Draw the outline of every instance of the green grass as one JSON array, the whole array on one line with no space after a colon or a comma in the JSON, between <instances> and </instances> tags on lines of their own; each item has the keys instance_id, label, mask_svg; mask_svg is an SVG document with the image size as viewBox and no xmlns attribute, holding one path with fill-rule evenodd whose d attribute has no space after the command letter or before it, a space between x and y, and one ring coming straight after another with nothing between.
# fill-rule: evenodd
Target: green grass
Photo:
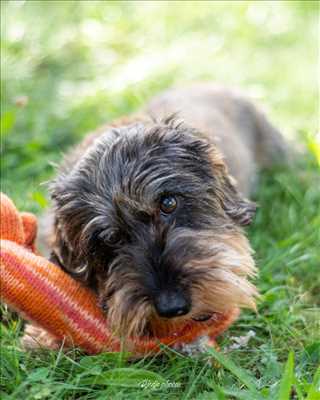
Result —
<instances>
[{"instance_id":1,"label":"green grass","mask_svg":"<svg viewBox=\"0 0 320 400\"><path fill-rule=\"evenodd\" d=\"M47 206L46 185L40 185L54 174L51 163L59 161L62 152L83 137L86 132L113 118L137 110L152 95L171 85L196 80L211 80L242 87L266 107L275 123L303 149L292 167L263 174L256 198L260 206L256 219L248 233L255 251L260 273L257 284L262 295L257 314L243 312L241 319L219 340L222 350L232 342L232 336L242 336L252 329L256 334L246 347L228 353L211 351L201 356L188 358L165 348L160 357L129 363L125 354L103 354L91 358L74 350L67 353L44 351L32 354L21 351L19 341L23 322L5 311L1 331L1 399L161 399L301 399L314 400L320 397L320 338L320 192L319 145L316 140L319 100L315 79L318 69L317 28L319 24L318 3L305 1L269 2L96 2L33 1L27 2L2 2L1 79L2 190L8 193L21 208L39 213Z\"/></svg>"}]
</instances>

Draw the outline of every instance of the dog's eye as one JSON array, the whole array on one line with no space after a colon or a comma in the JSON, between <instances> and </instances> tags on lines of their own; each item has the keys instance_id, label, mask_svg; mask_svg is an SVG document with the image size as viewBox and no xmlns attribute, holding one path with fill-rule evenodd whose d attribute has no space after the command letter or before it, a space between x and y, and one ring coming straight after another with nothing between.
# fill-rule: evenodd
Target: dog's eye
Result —
<instances>
[{"instance_id":1,"label":"dog's eye","mask_svg":"<svg viewBox=\"0 0 320 400\"><path fill-rule=\"evenodd\" d=\"M177 201L175 197L171 195L167 195L167 196L162 197L160 201L160 209L163 213L168 214L172 213L175 210L177 206Z\"/></svg>"},{"instance_id":2,"label":"dog's eye","mask_svg":"<svg viewBox=\"0 0 320 400\"><path fill-rule=\"evenodd\" d=\"M98 235L99 239L100 239L104 242L109 245L114 245L119 243L121 239L120 237L120 233L116 230L112 229L111 230L107 230L102 232Z\"/></svg>"}]
</instances>

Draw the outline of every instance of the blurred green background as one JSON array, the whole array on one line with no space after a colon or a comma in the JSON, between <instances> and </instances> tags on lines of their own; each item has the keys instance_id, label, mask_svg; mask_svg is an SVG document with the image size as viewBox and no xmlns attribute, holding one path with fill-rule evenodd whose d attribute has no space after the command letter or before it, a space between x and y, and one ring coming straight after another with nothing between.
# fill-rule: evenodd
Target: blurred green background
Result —
<instances>
[{"instance_id":1,"label":"blurred green background","mask_svg":"<svg viewBox=\"0 0 320 400\"><path fill-rule=\"evenodd\" d=\"M317 2L303 1L213 1L209 2L123 1L1 1L2 22L1 41L1 94L2 176L3 190L9 193L19 204L35 211L46 205L45 187L38 185L49 178L53 172L50 162L57 162L65 150L90 130L111 119L135 110L155 93L171 85L196 80L210 80L229 85L240 86L265 106L276 124L289 136L299 131L315 133L317 122L317 74L318 70L317 37Z\"/></svg>"}]
</instances>

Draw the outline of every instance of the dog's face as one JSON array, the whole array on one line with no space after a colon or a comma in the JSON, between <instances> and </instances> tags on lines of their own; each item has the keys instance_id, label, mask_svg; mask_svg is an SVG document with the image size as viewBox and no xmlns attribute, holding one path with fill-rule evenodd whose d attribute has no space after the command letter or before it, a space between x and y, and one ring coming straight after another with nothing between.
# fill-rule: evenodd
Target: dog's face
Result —
<instances>
[{"instance_id":1,"label":"dog's face","mask_svg":"<svg viewBox=\"0 0 320 400\"><path fill-rule=\"evenodd\" d=\"M97 290L102 308L107 314L110 326L120 335L161 335L169 332L186 319L202 322L211 318L214 313L224 312L235 307L254 307L255 288L247 280L255 271L249 244L240 227L250 222L255 209L253 205L240 197L231 180L219 152L191 129L173 119L146 125L142 123L111 130L96 140L70 170L64 170L52 184L52 195L55 205L55 237L53 250L56 258L66 270L88 283Z\"/></svg>"}]
</instances>

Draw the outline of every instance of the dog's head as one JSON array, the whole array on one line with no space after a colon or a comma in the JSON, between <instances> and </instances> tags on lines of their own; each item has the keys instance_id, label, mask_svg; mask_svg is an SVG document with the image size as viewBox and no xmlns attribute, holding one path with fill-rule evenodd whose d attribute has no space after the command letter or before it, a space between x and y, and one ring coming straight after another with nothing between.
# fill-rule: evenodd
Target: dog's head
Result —
<instances>
[{"instance_id":1,"label":"dog's head","mask_svg":"<svg viewBox=\"0 0 320 400\"><path fill-rule=\"evenodd\" d=\"M65 168L52 184L52 196L55 206L55 240L53 249L56 257L65 269L97 289L101 305L107 314L109 323L119 335L162 335L172 330L178 324L185 320L206 321L216 313L225 312L236 307L254 307L255 287L246 279L256 273L250 247L240 227L250 223L256 206L239 196L220 154L215 147L199 137L194 130L173 118L165 121L147 124L139 123L111 130L100 136L69 170Z\"/></svg>"}]
</instances>

